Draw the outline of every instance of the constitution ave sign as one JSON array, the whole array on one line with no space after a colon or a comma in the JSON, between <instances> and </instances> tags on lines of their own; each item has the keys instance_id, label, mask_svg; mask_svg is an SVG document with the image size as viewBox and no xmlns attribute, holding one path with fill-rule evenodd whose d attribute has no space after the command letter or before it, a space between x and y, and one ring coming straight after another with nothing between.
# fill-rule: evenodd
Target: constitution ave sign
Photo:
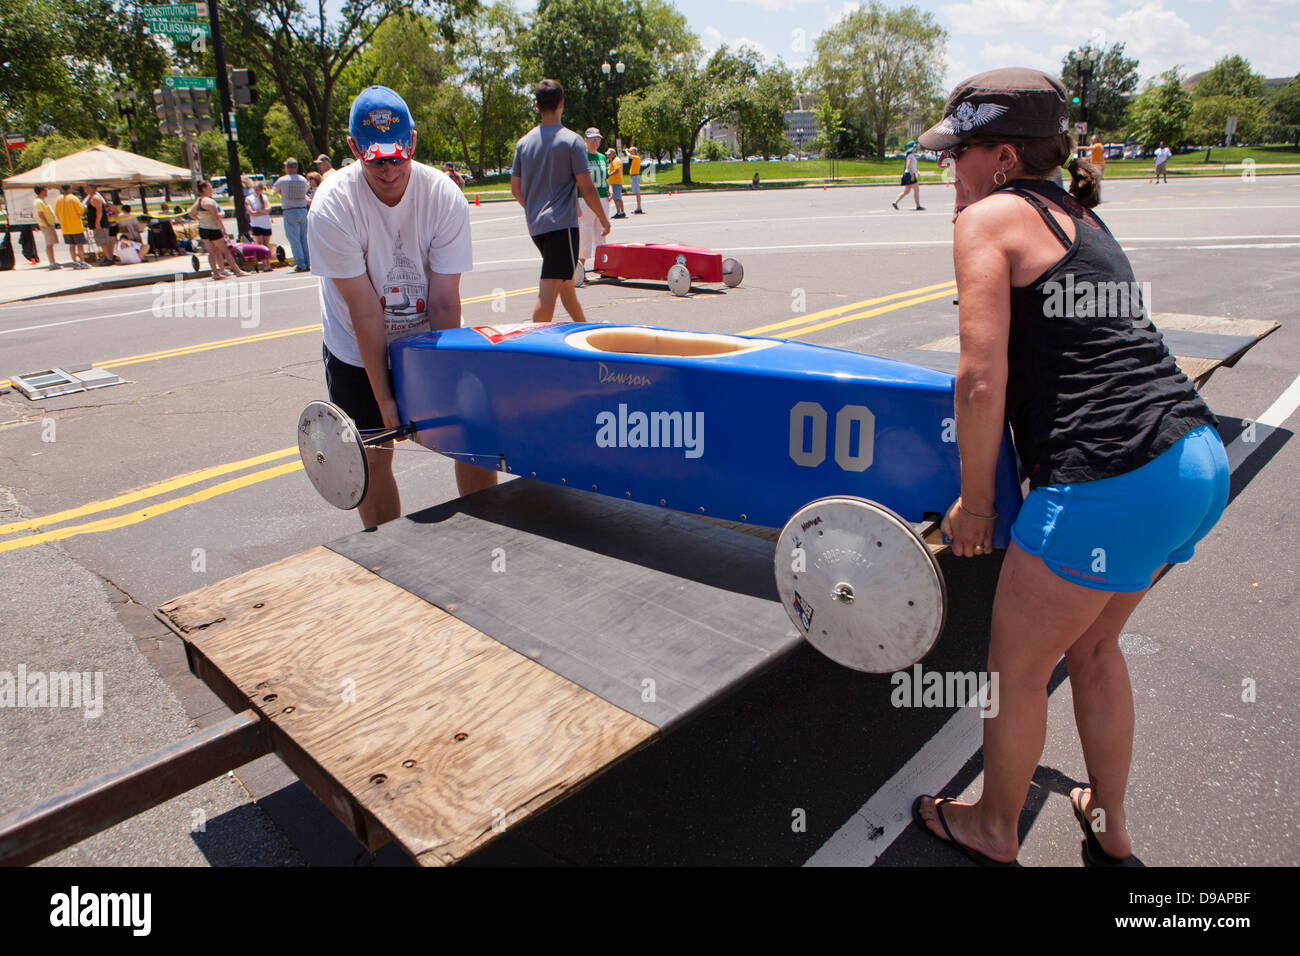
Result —
<instances>
[{"instance_id":1,"label":"constitution ave sign","mask_svg":"<svg viewBox=\"0 0 1300 956\"><path fill-rule=\"evenodd\" d=\"M143 16L147 19L166 20L209 16L208 4L204 2L148 6L142 9Z\"/></svg>"}]
</instances>

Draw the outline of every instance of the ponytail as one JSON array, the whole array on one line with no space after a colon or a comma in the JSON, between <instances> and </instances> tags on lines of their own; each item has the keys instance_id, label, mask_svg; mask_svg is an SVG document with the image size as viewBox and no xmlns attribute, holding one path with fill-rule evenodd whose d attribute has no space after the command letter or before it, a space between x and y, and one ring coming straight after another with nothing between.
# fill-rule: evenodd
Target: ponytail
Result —
<instances>
[{"instance_id":1,"label":"ponytail","mask_svg":"<svg viewBox=\"0 0 1300 956\"><path fill-rule=\"evenodd\" d=\"M1099 204L1101 185L1099 171L1091 162L1072 156L1066 167L1072 177L1069 191L1081 205L1087 208L1093 208Z\"/></svg>"}]
</instances>

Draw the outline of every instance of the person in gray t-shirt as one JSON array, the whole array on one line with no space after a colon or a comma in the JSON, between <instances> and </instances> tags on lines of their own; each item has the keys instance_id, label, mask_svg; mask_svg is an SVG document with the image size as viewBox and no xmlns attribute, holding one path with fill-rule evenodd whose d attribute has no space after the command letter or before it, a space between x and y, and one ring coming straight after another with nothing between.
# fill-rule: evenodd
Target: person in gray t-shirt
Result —
<instances>
[{"instance_id":1,"label":"person in gray t-shirt","mask_svg":"<svg viewBox=\"0 0 1300 956\"><path fill-rule=\"evenodd\" d=\"M511 178L511 193L524 208L529 233L543 257L539 291L532 318L535 323L552 321L557 295L574 322L586 322L572 281L578 260L578 213L576 188L601 223L602 235L608 234L610 225L590 175L586 145L578 134L562 126L563 88L556 80L543 79L535 89L535 104L540 114L540 124L519 140L514 156Z\"/></svg>"}]
</instances>

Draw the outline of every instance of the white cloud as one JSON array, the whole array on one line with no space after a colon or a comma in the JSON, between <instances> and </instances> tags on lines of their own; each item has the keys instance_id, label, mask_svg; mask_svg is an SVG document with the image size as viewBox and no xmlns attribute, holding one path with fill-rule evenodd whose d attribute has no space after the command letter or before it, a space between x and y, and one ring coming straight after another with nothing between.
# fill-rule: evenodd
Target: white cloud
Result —
<instances>
[{"instance_id":1,"label":"white cloud","mask_svg":"<svg viewBox=\"0 0 1300 956\"><path fill-rule=\"evenodd\" d=\"M748 46L756 50L760 55L765 63L774 63L778 57L760 41L744 36L731 37L726 35L716 27L706 25L700 32L700 36L704 49L711 53L724 45L734 52L743 46Z\"/></svg>"},{"instance_id":2,"label":"white cloud","mask_svg":"<svg viewBox=\"0 0 1300 956\"><path fill-rule=\"evenodd\" d=\"M1060 58L1051 56L1050 52L1021 43L1011 42L997 43L985 42L980 54L986 62L1009 67L1026 67L1039 70L1054 75L1058 74L1060 67Z\"/></svg>"},{"instance_id":3,"label":"white cloud","mask_svg":"<svg viewBox=\"0 0 1300 956\"><path fill-rule=\"evenodd\" d=\"M755 6L770 12L789 12L799 7L822 3L824 0L728 0L734 4L739 4L747 6Z\"/></svg>"}]
</instances>

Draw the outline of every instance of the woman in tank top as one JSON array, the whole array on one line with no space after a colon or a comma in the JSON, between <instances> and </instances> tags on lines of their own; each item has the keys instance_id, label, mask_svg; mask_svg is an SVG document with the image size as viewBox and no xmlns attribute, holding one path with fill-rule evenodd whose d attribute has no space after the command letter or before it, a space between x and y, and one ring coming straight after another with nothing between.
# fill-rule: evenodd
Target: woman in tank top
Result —
<instances>
[{"instance_id":1,"label":"woman in tank top","mask_svg":"<svg viewBox=\"0 0 1300 956\"><path fill-rule=\"evenodd\" d=\"M226 265L234 275L240 277L247 275L238 265L228 246L219 205L213 197L211 184L203 179L198 185L198 196L185 215L198 219L199 238L205 245L213 279L224 279L229 274L222 269Z\"/></svg>"},{"instance_id":2,"label":"woman in tank top","mask_svg":"<svg viewBox=\"0 0 1300 956\"><path fill-rule=\"evenodd\" d=\"M1130 615L1166 563L1186 561L1226 507L1229 471L1213 415L1172 359L1146 313L1139 285L1120 246L1090 209L1099 201L1100 175L1089 163L1070 159L1070 193L1049 180L1072 153L1063 85L1038 71L1006 68L970 78L953 90L941 121L920 138L921 146L944 151L954 166L958 209L954 237L961 348L954 395L963 489L942 524L958 557L980 557L992 551L995 465L1005 421L1010 422L1029 493L1016 520L994 598L988 670L996 695L984 722L984 792L973 805L920 796L912 808L919 826L982 863L1009 863L1019 853L1017 823L1046 738L1047 682L1062 653L1066 658L1089 785L1070 794L1092 863L1120 863L1132 853L1124 804L1132 751L1134 712L1131 687L1118 639Z\"/></svg>"}]
</instances>

